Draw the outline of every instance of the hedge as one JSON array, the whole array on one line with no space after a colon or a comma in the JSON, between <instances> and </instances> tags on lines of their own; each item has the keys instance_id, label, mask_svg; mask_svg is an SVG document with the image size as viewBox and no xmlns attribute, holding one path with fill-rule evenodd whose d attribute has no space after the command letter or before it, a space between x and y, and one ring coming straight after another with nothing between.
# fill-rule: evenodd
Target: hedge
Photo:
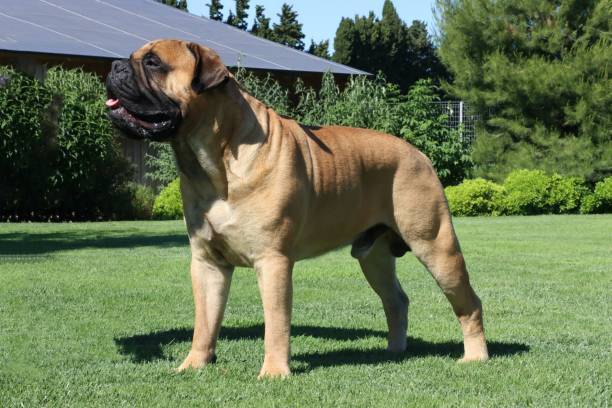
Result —
<instances>
[{"instance_id":1,"label":"hedge","mask_svg":"<svg viewBox=\"0 0 612 408\"><path fill-rule=\"evenodd\" d=\"M612 213L612 177L608 177L597 183L593 192L585 197L580 208L580 212L584 214L597 213Z\"/></svg>"},{"instance_id":2,"label":"hedge","mask_svg":"<svg viewBox=\"0 0 612 408\"><path fill-rule=\"evenodd\" d=\"M459 185L445 188L445 192L452 214L459 216L492 215L529 215L544 214L597 213L612 212L612 177L607 178L596 185L595 189L592 194L581 177L563 177L557 174L549 175L539 170L523 170L512 171L501 185L482 179L465 180Z\"/></svg>"}]
</instances>

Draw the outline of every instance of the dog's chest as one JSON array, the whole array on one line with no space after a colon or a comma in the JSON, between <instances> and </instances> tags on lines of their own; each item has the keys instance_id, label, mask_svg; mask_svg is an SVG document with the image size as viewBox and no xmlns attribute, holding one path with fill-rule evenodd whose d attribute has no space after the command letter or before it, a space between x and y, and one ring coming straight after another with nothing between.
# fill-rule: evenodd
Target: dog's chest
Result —
<instances>
[{"instance_id":1,"label":"dog's chest","mask_svg":"<svg viewBox=\"0 0 612 408\"><path fill-rule=\"evenodd\" d=\"M254 255L256 251L254 241L246 231L244 223L243 211L238 207L232 205L223 200L217 200L211 205L209 209L204 215L204 223L198 232L198 236L202 242L209 246L227 262L236 266L252 266Z\"/></svg>"}]
</instances>

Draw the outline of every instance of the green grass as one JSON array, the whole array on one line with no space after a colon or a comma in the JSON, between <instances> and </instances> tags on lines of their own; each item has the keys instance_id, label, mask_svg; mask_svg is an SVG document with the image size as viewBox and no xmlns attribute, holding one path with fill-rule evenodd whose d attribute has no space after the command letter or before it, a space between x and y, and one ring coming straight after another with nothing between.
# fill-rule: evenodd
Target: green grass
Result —
<instances>
[{"instance_id":1,"label":"green grass","mask_svg":"<svg viewBox=\"0 0 612 408\"><path fill-rule=\"evenodd\" d=\"M485 307L485 322L492 359L486 363L460 365L455 362L462 352L460 330L449 305L429 275L410 253L398 262L400 279L411 300L408 352L396 358L384 352L386 331L382 308L346 248L320 258L298 263L294 272L295 290L292 342L294 375L286 380L255 380L263 357L263 319L254 272L244 269L236 271L218 351L218 363L201 370L176 375L172 370L189 351L193 312L188 266L189 254L183 222L150 222L0 225L0 406L278 406L404 407L409 406L607 406L611 403L612 277L612 215L600 216L553 216L456 219L455 223L470 270L472 282Z\"/></svg>"}]
</instances>

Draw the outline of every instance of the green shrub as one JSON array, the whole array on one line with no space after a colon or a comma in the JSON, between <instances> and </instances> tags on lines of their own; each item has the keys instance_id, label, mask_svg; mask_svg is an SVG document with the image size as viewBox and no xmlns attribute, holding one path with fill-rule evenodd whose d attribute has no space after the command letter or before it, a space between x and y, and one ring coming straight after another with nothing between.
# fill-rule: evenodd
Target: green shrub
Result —
<instances>
[{"instance_id":1,"label":"green shrub","mask_svg":"<svg viewBox=\"0 0 612 408\"><path fill-rule=\"evenodd\" d=\"M462 139L460 131L448 128L447 115L439 112L435 104L440 100L436 93L437 89L430 80L420 80L409 90L406 101L401 105L403 110L401 136L407 140L429 157L443 185L455 185L468 176L472 168L471 151L470 145Z\"/></svg>"},{"instance_id":2,"label":"green shrub","mask_svg":"<svg viewBox=\"0 0 612 408\"><path fill-rule=\"evenodd\" d=\"M8 78L8 83L0 88L0 175L0 219L60 220L71 219L110 219L121 218L131 209L124 207L130 203L128 183L130 175L129 163L122 156L112 127L106 116L105 99L106 91L103 84L95 75L76 70L53 68L48 71L44 84L6 67L0 67L0 74Z\"/></svg>"},{"instance_id":3,"label":"green shrub","mask_svg":"<svg viewBox=\"0 0 612 408\"><path fill-rule=\"evenodd\" d=\"M145 175L147 179L159 185L167 185L179 176L173 150L169 143L149 142L150 150L151 154L146 153L145 161L149 169Z\"/></svg>"},{"instance_id":4,"label":"green shrub","mask_svg":"<svg viewBox=\"0 0 612 408\"><path fill-rule=\"evenodd\" d=\"M479 178L477 179L463 181L460 185L446 187L445 192L452 215L458 216L498 215L499 211L498 205L503 199L505 191L503 187L493 182Z\"/></svg>"},{"instance_id":5,"label":"green shrub","mask_svg":"<svg viewBox=\"0 0 612 408\"><path fill-rule=\"evenodd\" d=\"M550 180L551 184L547 203L551 212L558 214L577 213L580 207L581 202L583 198L589 191L583 178L579 177L563 177L557 174L553 174Z\"/></svg>"},{"instance_id":6,"label":"green shrub","mask_svg":"<svg viewBox=\"0 0 612 408\"><path fill-rule=\"evenodd\" d=\"M503 200L502 207L502 213L509 215L530 215L541 214L549 212L549 191L551 184L551 177L547 175L541 170L523 170L512 171L505 180L504 185L507 193Z\"/></svg>"},{"instance_id":7,"label":"green shrub","mask_svg":"<svg viewBox=\"0 0 612 408\"><path fill-rule=\"evenodd\" d=\"M129 188L130 192L131 202L129 207L132 213L129 218L134 219L147 220L152 218L154 201L156 197L154 191L151 187L145 186L135 183L130 183Z\"/></svg>"},{"instance_id":8,"label":"green shrub","mask_svg":"<svg viewBox=\"0 0 612 408\"><path fill-rule=\"evenodd\" d=\"M579 177L563 177L557 174L547 175L543 170L529 170L524 169L512 171L503 183L507 193L500 205L502 213L510 215L529 215L553 213L555 214L574 213L578 212L582 198L587 194L588 190L583 179Z\"/></svg>"},{"instance_id":9,"label":"green shrub","mask_svg":"<svg viewBox=\"0 0 612 408\"><path fill-rule=\"evenodd\" d=\"M579 211L584 214L601 213L612 213L612 177L608 177L597 183L593 193L588 195L584 198Z\"/></svg>"},{"instance_id":10,"label":"green shrub","mask_svg":"<svg viewBox=\"0 0 612 408\"><path fill-rule=\"evenodd\" d=\"M153 218L158 219L179 219L183 217L182 199L180 189L180 183L179 179L176 179L162 190L155 200L153 207Z\"/></svg>"}]
</instances>

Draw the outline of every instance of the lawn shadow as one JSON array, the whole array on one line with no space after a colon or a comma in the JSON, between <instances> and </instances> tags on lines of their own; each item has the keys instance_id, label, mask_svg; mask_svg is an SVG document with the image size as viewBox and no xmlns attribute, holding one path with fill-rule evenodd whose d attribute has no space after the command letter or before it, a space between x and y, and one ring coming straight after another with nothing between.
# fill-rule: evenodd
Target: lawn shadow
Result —
<instances>
[{"instance_id":1,"label":"lawn shadow","mask_svg":"<svg viewBox=\"0 0 612 408\"><path fill-rule=\"evenodd\" d=\"M106 249L125 248L130 248L146 246L164 247L183 246L187 247L188 239L186 234L146 235L137 230L111 230L107 233L94 231L55 232L51 233L10 233L0 234L0 259L4 255L12 256L49 254L57 251L74 250L88 248L102 248Z\"/></svg>"},{"instance_id":2,"label":"lawn shadow","mask_svg":"<svg viewBox=\"0 0 612 408\"><path fill-rule=\"evenodd\" d=\"M398 354L389 353L381 349L372 349L366 350L349 347L329 352L296 354L292 358L296 361L305 362L308 366L307 370L322 367L345 365L377 364L385 362L397 362L412 358L433 356L459 358L463 352L463 343L454 341L436 343L409 336L407 352ZM163 347L170 344L191 341L193 329L189 328L180 328L164 331L158 331L147 334L118 338L114 340L121 354L129 356L133 362L138 363L148 362L161 359L169 359L164 355ZM292 337L305 336L344 341L351 341L367 337L375 337L386 338L387 333L383 331L366 329L328 327L304 325L292 325ZM220 334L220 340L238 341L248 339L263 339L264 328L262 324L243 327L223 327ZM520 354L530 351L528 344L488 341L490 357Z\"/></svg>"}]
</instances>

